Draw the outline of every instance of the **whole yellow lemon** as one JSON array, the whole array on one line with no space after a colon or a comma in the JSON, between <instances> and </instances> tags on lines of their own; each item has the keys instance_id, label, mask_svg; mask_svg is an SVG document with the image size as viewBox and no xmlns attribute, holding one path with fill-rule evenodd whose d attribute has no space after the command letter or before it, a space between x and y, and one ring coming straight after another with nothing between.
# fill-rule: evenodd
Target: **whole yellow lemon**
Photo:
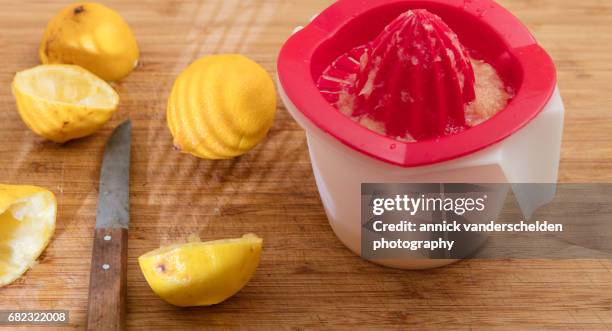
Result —
<instances>
[{"instance_id":1,"label":"whole yellow lemon","mask_svg":"<svg viewBox=\"0 0 612 331\"><path fill-rule=\"evenodd\" d=\"M48 25L39 49L39 55L43 64L72 64L79 65L107 81L114 81L124 78L136 67L139 57L139 49L131 29L119 14L113 10L99 3L76 3L64 8Z\"/></svg>"},{"instance_id":2,"label":"whole yellow lemon","mask_svg":"<svg viewBox=\"0 0 612 331\"><path fill-rule=\"evenodd\" d=\"M276 93L273 81L265 69L253 61L241 55L215 55L201 58L190 65L175 81L167 106L167 122L174 139L174 145L182 151L206 159L228 159L244 154L264 139L273 123L276 111Z\"/></svg>"}]
</instances>

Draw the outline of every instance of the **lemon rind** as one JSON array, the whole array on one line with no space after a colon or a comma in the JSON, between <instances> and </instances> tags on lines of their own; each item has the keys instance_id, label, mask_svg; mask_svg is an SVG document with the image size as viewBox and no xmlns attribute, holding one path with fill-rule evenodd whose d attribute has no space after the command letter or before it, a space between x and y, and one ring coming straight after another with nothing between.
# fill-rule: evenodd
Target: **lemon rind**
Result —
<instances>
[{"instance_id":1,"label":"lemon rind","mask_svg":"<svg viewBox=\"0 0 612 331\"><path fill-rule=\"evenodd\" d=\"M39 245L36 249L29 252L28 256L23 257L28 259L17 265L10 264L5 261L1 261L0 265L6 267L12 267L12 269L0 276L0 288L9 285L24 275L30 269L38 263L37 260L49 244L56 228L57 206L57 201L54 194L47 190L33 186L21 186L0 184L0 195L6 195L1 204L0 202L0 215L11 211L10 209L21 204L26 204L22 208L32 207L32 204L37 201L43 205L31 213L41 213L40 208L44 209L42 212L43 216L38 229L47 231L43 241ZM25 217L25 215L17 215L13 214L13 218Z\"/></svg>"},{"instance_id":2,"label":"lemon rind","mask_svg":"<svg viewBox=\"0 0 612 331\"><path fill-rule=\"evenodd\" d=\"M154 250L144 254L139 257L139 259L143 259L163 254L167 254L174 253L175 251L187 248L194 247L214 246L242 244L248 245L255 244L263 244L263 239L253 234L247 234L242 237L238 238L224 239L215 240L203 242L194 242L182 243L174 244L158 248Z\"/></svg>"}]
</instances>

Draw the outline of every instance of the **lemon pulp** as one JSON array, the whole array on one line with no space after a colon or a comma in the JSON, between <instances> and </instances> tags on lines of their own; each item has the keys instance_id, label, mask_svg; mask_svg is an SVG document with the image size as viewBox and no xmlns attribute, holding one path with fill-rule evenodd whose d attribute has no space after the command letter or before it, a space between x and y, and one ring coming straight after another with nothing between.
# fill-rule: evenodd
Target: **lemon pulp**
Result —
<instances>
[{"instance_id":1,"label":"lemon pulp","mask_svg":"<svg viewBox=\"0 0 612 331\"><path fill-rule=\"evenodd\" d=\"M41 136L50 140L61 143L91 134L96 131L111 118L116 109L119 102L119 97L112 87L102 80L81 67L73 65L41 65L16 74L12 86L20 115L29 128Z\"/></svg>"},{"instance_id":2,"label":"lemon pulp","mask_svg":"<svg viewBox=\"0 0 612 331\"><path fill-rule=\"evenodd\" d=\"M55 230L56 202L52 193L41 188L26 186L0 185L0 287L11 283L19 277L35 264L37 259L49 242Z\"/></svg>"}]
</instances>

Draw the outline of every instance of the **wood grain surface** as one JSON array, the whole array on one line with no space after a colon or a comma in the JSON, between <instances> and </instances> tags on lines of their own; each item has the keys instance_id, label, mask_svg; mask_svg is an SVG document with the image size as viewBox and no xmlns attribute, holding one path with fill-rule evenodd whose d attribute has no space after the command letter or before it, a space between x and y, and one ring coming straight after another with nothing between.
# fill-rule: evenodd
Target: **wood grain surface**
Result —
<instances>
[{"instance_id":1,"label":"wood grain surface","mask_svg":"<svg viewBox=\"0 0 612 331\"><path fill-rule=\"evenodd\" d=\"M452 327L470 329L612 329L612 263L607 260L539 261L465 261L443 269L416 272L392 270L367 263L351 253L335 238L327 222L312 175L304 133L281 105L270 136L258 147L241 158L227 161L205 161L174 151L164 117L166 101L174 77L195 58L212 53L240 52L254 59L274 74L276 54L292 29L329 5L331 0L239 0L103 1L120 12L133 28L142 50L141 66L115 87L121 96L121 110L102 131L90 137L61 146L40 140L20 121L9 86L15 72L38 64L37 48L47 21L68 2L60 1L0 1L0 182L36 184L52 189L59 201L58 225L55 237L37 265L12 285L0 289L0 309L69 309L71 328L85 328L89 273L99 171L104 145L113 127L128 117L132 118L134 135L131 182L131 223L129 232L127 329L157 330L244 327L264 329ZM559 69L559 82L567 110L560 179L569 182L596 182L612 180L612 90L612 0L499 0L525 22L554 59ZM137 265L138 256L161 245L178 241L195 232L208 239L238 236L251 231L265 238L262 262L254 278L239 294L222 304L207 308L178 309L163 302L148 287Z\"/></svg>"}]
</instances>

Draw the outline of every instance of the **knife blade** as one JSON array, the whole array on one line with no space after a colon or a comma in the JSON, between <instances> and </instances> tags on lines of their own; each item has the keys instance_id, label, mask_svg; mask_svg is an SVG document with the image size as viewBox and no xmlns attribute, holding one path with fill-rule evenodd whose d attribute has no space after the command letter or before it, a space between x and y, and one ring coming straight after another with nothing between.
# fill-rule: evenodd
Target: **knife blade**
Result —
<instances>
[{"instance_id":1,"label":"knife blade","mask_svg":"<svg viewBox=\"0 0 612 331\"><path fill-rule=\"evenodd\" d=\"M128 119L114 130L106 145L101 168L99 190L91 265L87 325L87 330L125 330L125 325L127 281L127 245L129 217L129 177L131 150L131 123Z\"/></svg>"},{"instance_id":2,"label":"knife blade","mask_svg":"<svg viewBox=\"0 0 612 331\"><path fill-rule=\"evenodd\" d=\"M128 228L129 220L129 174L131 150L131 122L128 120L116 128L106 144L101 170L99 188L99 192L96 216L96 228Z\"/></svg>"}]
</instances>

